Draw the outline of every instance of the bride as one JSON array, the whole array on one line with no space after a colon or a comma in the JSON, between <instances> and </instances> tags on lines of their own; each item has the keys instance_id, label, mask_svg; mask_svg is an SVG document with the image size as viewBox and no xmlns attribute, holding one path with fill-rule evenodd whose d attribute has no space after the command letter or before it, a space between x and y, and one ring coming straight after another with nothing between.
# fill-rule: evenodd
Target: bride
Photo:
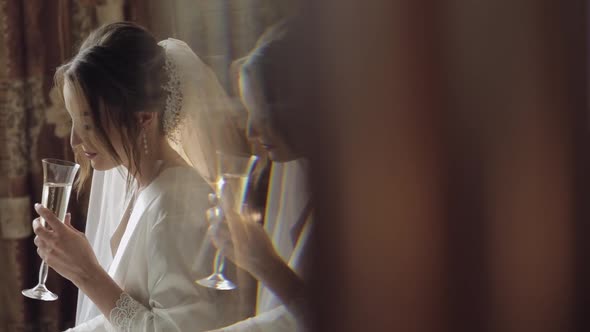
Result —
<instances>
[{"instance_id":1,"label":"bride","mask_svg":"<svg viewBox=\"0 0 590 332\"><path fill-rule=\"evenodd\" d=\"M236 136L219 128L227 128L226 117L231 104L212 72L183 41L169 39L158 43L150 33L135 24L122 22L104 26L92 33L72 60L58 69L55 81L62 89L67 110L72 119L71 145L94 170L86 235L71 227L71 216L67 216L63 224L48 210L36 203L35 209L51 228L43 228L37 218L33 223L39 255L57 272L74 283L80 289L76 326L71 331L203 331L233 323L231 298L226 298L225 294L195 285L194 280L208 276L214 252L206 236L208 223L203 218L208 207L207 196L211 189L209 183L216 177L214 152L222 142L231 143ZM87 170L81 174L79 187L90 177Z\"/></svg>"}]
</instances>

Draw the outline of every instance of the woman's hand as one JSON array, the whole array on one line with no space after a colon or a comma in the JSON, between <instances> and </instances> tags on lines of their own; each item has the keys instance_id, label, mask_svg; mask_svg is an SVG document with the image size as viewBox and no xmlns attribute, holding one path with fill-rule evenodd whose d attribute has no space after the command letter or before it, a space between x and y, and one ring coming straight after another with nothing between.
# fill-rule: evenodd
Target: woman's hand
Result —
<instances>
[{"instance_id":1,"label":"woman's hand","mask_svg":"<svg viewBox=\"0 0 590 332\"><path fill-rule=\"evenodd\" d=\"M100 265L85 235L74 228L71 224L71 215L67 214L63 223L48 209L39 204L35 204L35 210L45 221L48 228L43 227L39 217L33 221L33 229L36 235L35 242L39 256L51 267L62 276L71 281L83 292L84 292L107 318L123 291Z\"/></svg>"},{"instance_id":2,"label":"woman's hand","mask_svg":"<svg viewBox=\"0 0 590 332\"><path fill-rule=\"evenodd\" d=\"M249 272L273 292L286 305L303 296L305 287L304 283L277 253L267 233L259 222L260 214L244 209L239 214L234 210L229 202L234 202L230 195L221 200L222 207L216 206L207 211L207 218L211 224L209 228L209 234L215 246L223 252L225 256L241 268ZM215 200L209 200L216 204Z\"/></svg>"},{"instance_id":3,"label":"woman's hand","mask_svg":"<svg viewBox=\"0 0 590 332\"><path fill-rule=\"evenodd\" d=\"M71 214L67 214L63 223L57 218L53 212L39 204L35 204L35 209L40 216L44 219L48 228L44 228L39 217L33 221L33 229L36 235L34 242L37 247L37 251L39 255L48 265L65 278L71 281L78 287L85 281L93 277L98 271L102 270L90 245L85 235L74 228L71 224Z\"/></svg>"},{"instance_id":4,"label":"woman's hand","mask_svg":"<svg viewBox=\"0 0 590 332\"><path fill-rule=\"evenodd\" d=\"M249 210L246 208L239 214L233 210L228 202L233 202L232 197L224 197L221 203L207 211L207 219L210 224L209 231L209 235L214 245L229 259L241 268L249 272L255 277L260 280L264 278L265 271L271 270L273 266L285 264L276 252L270 238L267 233L259 222L260 214ZM210 198L211 203L216 204L216 200Z\"/></svg>"}]
</instances>

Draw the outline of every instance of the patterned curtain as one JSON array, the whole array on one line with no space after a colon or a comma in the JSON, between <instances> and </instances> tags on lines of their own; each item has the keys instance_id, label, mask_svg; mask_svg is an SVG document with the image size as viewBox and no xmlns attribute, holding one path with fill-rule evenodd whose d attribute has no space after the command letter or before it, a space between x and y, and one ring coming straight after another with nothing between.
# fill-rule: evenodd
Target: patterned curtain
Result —
<instances>
[{"instance_id":1,"label":"patterned curtain","mask_svg":"<svg viewBox=\"0 0 590 332\"><path fill-rule=\"evenodd\" d=\"M52 90L53 74L56 67L72 55L82 39L97 25L109 20L122 19L122 0L113 1L35 0L0 0L0 262L2 269L0 281L0 331L59 331L73 325L77 293L75 287L52 271L49 276L48 288L60 296L58 301L45 303L24 298L19 291L35 286L40 262L33 243L31 221L33 217L32 204L40 201L42 177L40 160L47 157L74 160L69 145L69 123L67 114L57 92ZM78 226L82 229L84 222L84 199L72 198L70 209Z\"/></svg>"}]
</instances>

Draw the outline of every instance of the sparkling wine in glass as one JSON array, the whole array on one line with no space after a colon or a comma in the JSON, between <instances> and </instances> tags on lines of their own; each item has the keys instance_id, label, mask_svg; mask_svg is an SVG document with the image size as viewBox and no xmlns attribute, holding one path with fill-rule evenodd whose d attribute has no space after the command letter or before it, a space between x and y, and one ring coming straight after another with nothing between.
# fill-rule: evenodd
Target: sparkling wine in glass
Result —
<instances>
[{"instance_id":1,"label":"sparkling wine in glass","mask_svg":"<svg viewBox=\"0 0 590 332\"><path fill-rule=\"evenodd\" d=\"M245 196L250 172L256 161L257 157L253 155L245 155L227 154L219 151L217 152L218 178L216 184L216 195L218 200L228 196L222 194L227 190L231 192L234 201L230 202L235 211L239 213L244 205ZM223 274L225 260L222 252L219 249L216 253L213 264L213 272L209 277L195 281L200 285L219 290L231 290L237 288L235 284L226 278Z\"/></svg>"},{"instance_id":2,"label":"sparkling wine in glass","mask_svg":"<svg viewBox=\"0 0 590 332\"><path fill-rule=\"evenodd\" d=\"M42 205L51 211L63 222L66 214L72 187L75 176L80 166L72 162L55 159L42 159L44 178L42 196ZM43 261L40 268L38 285L31 289L23 290L22 294L30 298L46 301L53 301L58 299L58 296L47 289L45 285L48 273L48 265ZM45 220L41 218L42 227L45 227Z\"/></svg>"},{"instance_id":3,"label":"sparkling wine in glass","mask_svg":"<svg viewBox=\"0 0 590 332\"><path fill-rule=\"evenodd\" d=\"M220 198L225 196L222 196L222 192L225 190L232 192L233 202L230 202L232 207L233 207L234 211L240 212L243 205L244 200L248 182L248 175L233 174L229 173L224 173L220 178L217 183L218 191L217 191Z\"/></svg>"}]
</instances>

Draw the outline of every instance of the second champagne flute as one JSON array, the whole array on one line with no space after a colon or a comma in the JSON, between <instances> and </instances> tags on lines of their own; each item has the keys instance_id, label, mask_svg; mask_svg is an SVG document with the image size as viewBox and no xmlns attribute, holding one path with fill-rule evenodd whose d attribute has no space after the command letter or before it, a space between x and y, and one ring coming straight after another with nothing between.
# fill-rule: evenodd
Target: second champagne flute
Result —
<instances>
[{"instance_id":1,"label":"second champagne flute","mask_svg":"<svg viewBox=\"0 0 590 332\"><path fill-rule=\"evenodd\" d=\"M222 192L226 190L230 190L235 201L230 203L235 211L239 213L243 205L248 182L248 178L257 157L253 155L244 155L228 154L223 152L217 151L217 170L216 194L218 199L222 199ZM223 275L224 263L224 257L222 252L218 250L215 255L213 267L213 273L208 277L196 281L199 285L219 290L231 290L238 287Z\"/></svg>"}]
</instances>

